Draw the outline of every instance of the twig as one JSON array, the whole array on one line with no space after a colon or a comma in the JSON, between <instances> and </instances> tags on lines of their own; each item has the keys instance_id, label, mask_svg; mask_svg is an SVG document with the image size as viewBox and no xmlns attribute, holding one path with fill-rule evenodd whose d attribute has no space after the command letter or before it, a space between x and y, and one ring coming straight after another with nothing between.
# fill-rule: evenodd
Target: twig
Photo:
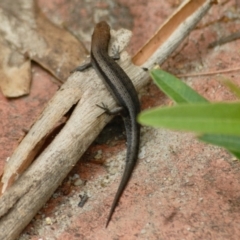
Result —
<instances>
[{"instance_id":1,"label":"twig","mask_svg":"<svg viewBox=\"0 0 240 240\"><path fill-rule=\"evenodd\" d=\"M240 38L240 32L235 32L237 33L234 33L228 36L224 37L223 37L220 39L209 44L208 47L209 48L213 48L219 45L222 45L229 42L234 41Z\"/></svg>"},{"instance_id":2,"label":"twig","mask_svg":"<svg viewBox=\"0 0 240 240\"><path fill-rule=\"evenodd\" d=\"M200 77L202 76L213 75L227 73L235 71L240 71L240 70L239 66L238 68L234 68L230 69L221 70L209 72L196 73L182 74L176 75L179 77Z\"/></svg>"}]
</instances>

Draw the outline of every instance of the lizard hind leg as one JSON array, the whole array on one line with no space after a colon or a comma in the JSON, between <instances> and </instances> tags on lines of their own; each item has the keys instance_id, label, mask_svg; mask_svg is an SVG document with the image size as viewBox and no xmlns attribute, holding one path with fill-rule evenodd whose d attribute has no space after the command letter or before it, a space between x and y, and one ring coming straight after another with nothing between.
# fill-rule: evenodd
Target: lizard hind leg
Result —
<instances>
[{"instance_id":1,"label":"lizard hind leg","mask_svg":"<svg viewBox=\"0 0 240 240\"><path fill-rule=\"evenodd\" d=\"M117 115L123 112L124 108L123 110L123 107L117 107L113 109L110 110L106 104L102 103L101 104L101 105L96 104L96 106L104 110L106 114L111 115Z\"/></svg>"}]
</instances>

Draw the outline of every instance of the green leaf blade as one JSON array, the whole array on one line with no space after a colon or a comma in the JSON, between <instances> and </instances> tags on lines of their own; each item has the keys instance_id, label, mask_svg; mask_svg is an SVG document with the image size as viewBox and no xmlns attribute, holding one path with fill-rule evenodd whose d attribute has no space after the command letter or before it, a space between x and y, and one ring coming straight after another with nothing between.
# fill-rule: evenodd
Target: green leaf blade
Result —
<instances>
[{"instance_id":1,"label":"green leaf blade","mask_svg":"<svg viewBox=\"0 0 240 240\"><path fill-rule=\"evenodd\" d=\"M240 154L240 136L224 135L217 135L209 134L205 134L201 136L200 135L199 139L205 142L217 145L223 147L227 148L230 151L239 152Z\"/></svg>"},{"instance_id":2,"label":"green leaf blade","mask_svg":"<svg viewBox=\"0 0 240 240\"><path fill-rule=\"evenodd\" d=\"M151 71L151 75L153 79L153 80L160 89L168 96L177 103L179 104L188 103L201 103L208 102L205 98L200 95L195 91L176 77L164 71L159 69L156 69Z\"/></svg>"},{"instance_id":3,"label":"green leaf blade","mask_svg":"<svg viewBox=\"0 0 240 240\"><path fill-rule=\"evenodd\" d=\"M157 108L151 110L145 111L140 114L138 119L141 124L149 125L151 126L169 128L169 129L187 131L191 131L202 134L202 133L217 134L240 135L240 103L215 103L211 104L207 103L197 104L183 104L171 107Z\"/></svg>"},{"instance_id":4,"label":"green leaf blade","mask_svg":"<svg viewBox=\"0 0 240 240\"><path fill-rule=\"evenodd\" d=\"M200 135L199 139L207 143L213 144L218 146L223 147L226 149L239 159L240 159L240 136L224 135L217 135L209 134L205 134L201 136Z\"/></svg>"},{"instance_id":5,"label":"green leaf blade","mask_svg":"<svg viewBox=\"0 0 240 240\"><path fill-rule=\"evenodd\" d=\"M240 159L240 152L229 151L237 158L238 158L239 161Z\"/></svg>"},{"instance_id":6,"label":"green leaf blade","mask_svg":"<svg viewBox=\"0 0 240 240\"><path fill-rule=\"evenodd\" d=\"M240 90L238 86L229 80L225 80L224 83L239 99L240 97Z\"/></svg>"}]
</instances>

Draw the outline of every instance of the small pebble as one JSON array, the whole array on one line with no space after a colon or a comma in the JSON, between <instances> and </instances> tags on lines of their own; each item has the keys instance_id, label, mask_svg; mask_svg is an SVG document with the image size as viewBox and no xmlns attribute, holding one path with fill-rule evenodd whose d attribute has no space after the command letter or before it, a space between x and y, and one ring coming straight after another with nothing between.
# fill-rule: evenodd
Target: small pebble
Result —
<instances>
[{"instance_id":1,"label":"small pebble","mask_svg":"<svg viewBox=\"0 0 240 240\"><path fill-rule=\"evenodd\" d=\"M80 178L78 179L74 182L74 186L80 186L84 184L84 180L83 182Z\"/></svg>"},{"instance_id":2,"label":"small pebble","mask_svg":"<svg viewBox=\"0 0 240 240\"><path fill-rule=\"evenodd\" d=\"M48 216L45 220L46 224L48 225L52 225L52 219L49 217Z\"/></svg>"}]
</instances>

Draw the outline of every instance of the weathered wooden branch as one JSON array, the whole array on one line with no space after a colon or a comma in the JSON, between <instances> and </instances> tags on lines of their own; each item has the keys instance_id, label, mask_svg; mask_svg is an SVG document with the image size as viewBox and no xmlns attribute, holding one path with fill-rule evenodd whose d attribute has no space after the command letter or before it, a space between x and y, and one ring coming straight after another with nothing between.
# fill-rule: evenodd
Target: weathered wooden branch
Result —
<instances>
[{"instance_id":1,"label":"weathered wooden branch","mask_svg":"<svg viewBox=\"0 0 240 240\"><path fill-rule=\"evenodd\" d=\"M43 205L48 200L52 194L103 128L110 121L110 117L103 113L103 110L96 107L97 103L102 102L106 103L110 108L114 107L115 103L113 99L105 88L93 69L90 69L84 72L77 72L71 75L54 96L37 121L32 127L15 151L5 169L5 174L2 179L3 189L2 187L3 194L0 199L0 239L15 239ZM162 43L158 44L155 51L141 54L151 42L147 43L143 50L132 59L136 63L140 63L141 66L135 66L126 53L122 53L120 64L132 80L137 90L141 88L148 82L149 74L141 68L142 66L152 68L154 63L162 63L184 38L207 11L213 2L209 0L194 0L183 3L189 8L189 4L195 5L194 11L189 14L184 13L179 23L179 19L173 21L167 20L170 28L173 24L172 32L168 34ZM33 158L45 137L70 108L77 103L75 109L63 128L51 143L20 176L18 176ZM17 159L15 164L23 164L21 169L11 169L11 162L16 161L13 159ZM184 4L179 10L184 12ZM166 24L163 28L167 28ZM9 187L13 182L13 186Z\"/></svg>"}]
</instances>

